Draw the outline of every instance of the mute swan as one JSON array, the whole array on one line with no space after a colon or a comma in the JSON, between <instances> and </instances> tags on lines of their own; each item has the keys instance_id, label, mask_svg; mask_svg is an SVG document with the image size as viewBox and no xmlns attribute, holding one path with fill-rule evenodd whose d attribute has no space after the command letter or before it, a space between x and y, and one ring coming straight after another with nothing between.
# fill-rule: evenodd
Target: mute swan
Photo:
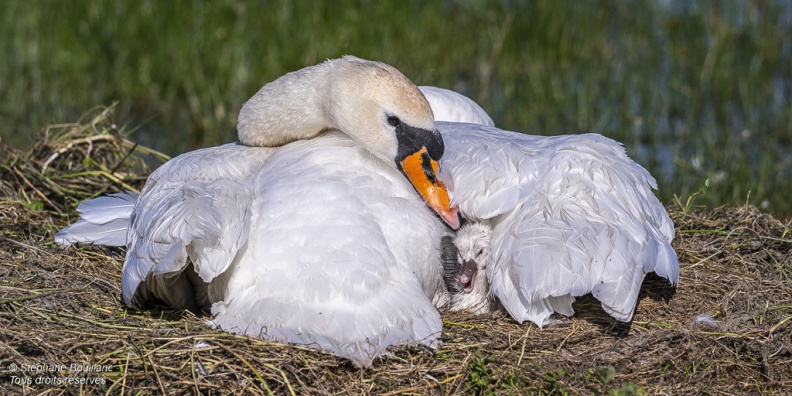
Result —
<instances>
[{"instance_id":1,"label":"mute swan","mask_svg":"<svg viewBox=\"0 0 792 396\"><path fill-rule=\"evenodd\" d=\"M80 205L83 220L55 235L58 243L125 241L128 248L122 276L123 302L136 309L158 302L174 308L211 311L213 324L227 331L317 347L350 359L357 365L366 366L389 345L408 343L435 345L443 325L431 299L444 290L438 245L448 230L433 212L454 229L460 224L455 208L451 208L445 187L435 179L445 146L434 126L432 110L415 85L390 65L346 57L288 74L266 85L241 108L238 127L240 143L194 151L172 159L152 174L138 197L123 194L100 198ZM116 226L128 218L128 231Z\"/></svg>"},{"instance_id":2,"label":"mute swan","mask_svg":"<svg viewBox=\"0 0 792 396\"><path fill-rule=\"evenodd\" d=\"M483 264L492 293L518 322L529 320L542 328L554 311L568 316L573 314L574 297L590 293L602 302L603 309L618 321L631 321L644 274L655 272L675 285L679 279L679 263L670 243L674 236L674 227L664 208L653 194L657 183L647 171L627 157L624 148L617 142L597 134L558 136L532 136L464 122L437 122L446 146L446 154L441 161L442 172L439 177L448 184L453 206L457 205L465 218L491 228L491 235L477 228L463 229L456 241L467 261L476 245L487 244L492 251ZM474 286L474 293L451 296L451 309L489 302L485 289ZM462 101L458 93L444 89L441 94L427 95L433 108L447 109ZM481 108L471 101L463 107L472 114L446 112L444 118L449 121L468 121L480 118ZM446 261L446 279L451 267ZM468 262L467 271L472 272L474 267ZM484 283L484 276L473 279Z\"/></svg>"},{"instance_id":3,"label":"mute swan","mask_svg":"<svg viewBox=\"0 0 792 396\"><path fill-rule=\"evenodd\" d=\"M318 346L365 365L386 346L410 341L433 345L442 324L427 297L442 295L436 248L445 232L410 186L387 158L335 131L319 137L274 149L228 145L181 155L154 173L136 204L132 195L109 198L103 205L115 206L108 215L92 214L103 206L85 207L84 219L98 235L105 231L101 226L127 216L131 221L123 280L125 301L134 307L138 301L126 299L131 289L140 301L161 299L156 295L172 289L170 305L206 307L211 303L216 323L225 329L277 339ZM654 271L676 284L679 276L678 262L670 244L674 226L650 189L656 186L650 175L627 157L620 145L599 135L548 137L527 136L475 124L436 123L445 141L445 155L440 161L447 174L436 175L448 183L453 200L475 222L490 222L492 235L490 259L485 271L493 292L517 321L530 320L542 327L553 310L571 315L573 297L592 291L610 314L621 320L630 320L643 274ZM457 215L442 195L436 210L453 229ZM438 168L421 149L420 167L431 184ZM56 238L61 245L81 240L66 228ZM315 180L327 180L317 184L318 197L306 190L305 182ZM186 213L174 213L191 223L179 224L167 210L175 207ZM337 216L339 207L360 215L349 218ZM343 306L320 303L342 295ZM353 266L331 266L327 261L356 262ZM143 253L129 266L134 247ZM258 263L275 263L286 257L286 264L270 267ZM376 265L357 262L372 255ZM326 250L307 248L310 243L319 243ZM302 265L290 256L301 256L308 265ZM329 308L333 318L322 317L324 308ZM385 307L380 317L374 312L379 304ZM433 107L448 94L431 99ZM388 197L383 204L367 199ZM364 306L358 311L346 309L357 304ZM163 276L170 271L184 276ZM148 236L148 244L135 240ZM444 191L439 182L434 191Z\"/></svg>"}]
</instances>

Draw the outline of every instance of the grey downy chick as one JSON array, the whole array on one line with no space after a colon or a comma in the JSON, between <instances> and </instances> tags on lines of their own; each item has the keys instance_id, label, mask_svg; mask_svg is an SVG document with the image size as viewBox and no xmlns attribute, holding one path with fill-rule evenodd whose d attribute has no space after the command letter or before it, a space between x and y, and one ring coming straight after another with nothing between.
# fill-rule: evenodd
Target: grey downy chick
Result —
<instances>
[{"instance_id":1,"label":"grey downy chick","mask_svg":"<svg viewBox=\"0 0 792 396\"><path fill-rule=\"evenodd\" d=\"M442 257L444 268L444 280L450 296L449 307L451 311L465 310L477 314L492 312L495 308L495 301L489 292L489 281L486 274L486 269L490 259L490 245L492 232L489 226L479 223L468 223L460 228L455 237L447 237L443 239L442 248Z\"/></svg>"}]
</instances>

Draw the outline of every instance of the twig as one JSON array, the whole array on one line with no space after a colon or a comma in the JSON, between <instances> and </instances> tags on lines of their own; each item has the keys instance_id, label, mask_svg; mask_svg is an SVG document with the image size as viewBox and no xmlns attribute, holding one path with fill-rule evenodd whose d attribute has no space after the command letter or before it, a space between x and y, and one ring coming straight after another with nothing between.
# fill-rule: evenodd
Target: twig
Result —
<instances>
[{"instance_id":1,"label":"twig","mask_svg":"<svg viewBox=\"0 0 792 396\"><path fill-rule=\"evenodd\" d=\"M52 256L56 256L57 255L47 251L46 251L35 246L33 246L14 240L6 238L0 238L0 241L13 243L14 244L33 250Z\"/></svg>"},{"instance_id":2,"label":"twig","mask_svg":"<svg viewBox=\"0 0 792 396\"><path fill-rule=\"evenodd\" d=\"M68 314L64 312L57 312L56 315L79 320L87 322L102 327L115 329L126 330L140 330L140 328L131 326L115 325L105 323L93 320L75 315Z\"/></svg>"},{"instance_id":3,"label":"twig","mask_svg":"<svg viewBox=\"0 0 792 396\"><path fill-rule=\"evenodd\" d=\"M42 172L46 171L50 163L54 160L59 156L67 152L77 145L86 143L91 144L94 142L113 140L117 138L110 135L102 134L79 139L72 140L65 146L55 152L47 158L44 162L42 166Z\"/></svg>"},{"instance_id":4,"label":"twig","mask_svg":"<svg viewBox=\"0 0 792 396\"><path fill-rule=\"evenodd\" d=\"M34 299L48 296L54 293L55 292L48 292L46 293L32 294L15 298L12 298L4 300L0 300L0 305L3 305L12 302L16 302Z\"/></svg>"},{"instance_id":5,"label":"twig","mask_svg":"<svg viewBox=\"0 0 792 396\"><path fill-rule=\"evenodd\" d=\"M787 322L791 320L792 320L792 315L790 315L773 326L767 331L770 333L774 332L777 330Z\"/></svg>"},{"instance_id":6,"label":"twig","mask_svg":"<svg viewBox=\"0 0 792 396\"><path fill-rule=\"evenodd\" d=\"M526 343L532 329L532 326L528 326L528 328L524 336L523 335L523 340L521 350L516 366L519 367L523 358L525 350Z\"/></svg>"},{"instance_id":7,"label":"twig","mask_svg":"<svg viewBox=\"0 0 792 396\"><path fill-rule=\"evenodd\" d=\"M481 325L477 325L458 322L447 321L445 320L444 319L443 324L444 324L452 326L456 326L466 328L472 328L485 329L488 327Z\"/></svg>"},{"instance_id":8,"label":"twig","mask_svg":"<svg viewBox=\"0 0 792 396\"><path fill-rule=\"evenodd\" d=\"M722 253L723 252L717 251L719 252L714 253L711 255L698 261L689 267L691 269L696 267L702 264L712 258Z\"/></svg>"},{"instance_id":9,"label":"twig","mask_svg":"<svg viewBox=\"0 0 792 396\"><path fill-rule=\"evenodd\" d=\"M27 186L35 191L36 194L45 201L59 213L57 214L63 214L61 210L51 201L42 193L28 181L28 180L17 168L13 168L13 172L19 177L20 177Z\"/></svg>"},{"instance_id":10,"label":"twig","mask_svg":"<svg viewBox=\"0 0 792 396\"><path fill-rule=\"evenodd\" d=\"M221 345L219 346L238 359L245 365L250 369L264 387L268 394L273 395L274 394L266 382L261 376L255 368L245 359L236 353L229 348ZM292 394L294 394L293 391L292 389ZM290 388L291 391L291 387Z\"/></svg>"},{"instance_id":11,"label":"twig","mask_svg":"<svg viewBox=\"0 0 792 396\"><path fill-rule=\"evenodd\" d=\"M194 360L195 350L195 343L194 341L190 354L190 369L196 394L200 394L200 390L198 386L198 382L196 374L195 359Z\"/></svg>"},{"instance_id":12,"label":"twig","mask_svg":"<svg viewBox=\"0 0 792 396\"><path fill-rule=\"evenodd\" d=\"M148 359L157 380L158 385L163 395L167 394L165 390L155 365L151 357L152 356L147 356Z\"/></svg>"}]
</instances>

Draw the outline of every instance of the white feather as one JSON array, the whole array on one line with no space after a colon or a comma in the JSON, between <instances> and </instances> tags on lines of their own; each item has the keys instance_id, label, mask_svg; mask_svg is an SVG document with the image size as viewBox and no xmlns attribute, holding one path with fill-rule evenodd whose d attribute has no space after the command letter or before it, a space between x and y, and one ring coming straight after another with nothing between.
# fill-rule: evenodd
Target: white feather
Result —
<instances>
[{"instance_id":1,"label":"white feather","mask_svg":"<svg viewBox=\"0 0 792 396\"><path fill-rule=\"evenodd\" d=\"M129 219L139 194L128 191L121 193L116 193L100 197L80 203L77 209L81 216L81 220L58 232L54 238L56 243L63 246L68 246L75 243L88 243L105 246L125 246Z\"/></svg>"},{"instance_id":2,"label":"white feather","mask_svg":"<svg viewBox=\"0 0 792 396\"><path fill-rule=\"evenodd\" d=\"M156 298L175 308L196 310L200 308L208 309L208 300L204 295L199 299L201 303L196 304L196 287L186 278L174 275L182 272L190 261L193 266L192 271L207 285L227 270L239 250L248 240L254 180L274 149L249 147L233 144L194 151L177 157L160 167L150 177L132 214L128 237L129 247L123 269L122 286L124 303L139 308L145 300Z\"/></svg>"},{"instance_id":3,"label":"white feather","mask_svg":"<svg viewBox=\"0 0 792 396\"><path fill-rule=\"evenodd\" d=\"M128 218L134 207L138 194L131 191L116 193L82 202L78 205L77 210L82 219L97 224L103 224L121 218Z\"/></svg>"},{"instance_id":4,"label":"white feather","mask_svg":"<svg viewBox=\"0 0 792 396\"><path fill-rule=\"evenodd\" d=\"M475 220L489 220L493 228L491 264L487 272L494 293L514 318L520 321L529 320L540 326L545 325L553 311L571 316L573 298L590 292L601 301L604 310L619 321L631 321L644 274L655 271L675 285L679 278L679 267L676 255L670 245L674 234L672 222L652 191L657 184L647 171L628 158L620 144L602 136L593 134L550 137L530 136L478 125L455 123L437 123L446 143L446 153L441 162L442 177L450 187L452 199L464 215Z\"/></svg>"},{"instance_id":5,"label":"white feather","mask_svg":"<svg viewBox=\"0 0 792 396\"><path fill-rule=\"evenodd\" d=\"M486 112L476 103L472 100L462 95L450 90L431 86L420 86L419 88L428 101L432 109L435 121L445 121L478 124L488 126L494 126L494 122Z\"/></svg>"},{"instance_id":6,"label":"white feather","mask_svg":"<svg viewBox=\"0 0 792 396\"><path fill-rule=\"evenodd\" d=\"M253 183L256 197L251 215L251 234L256 236L244 251L239 252L229 273L224 298L212 306L213 322L227 331L318 346L349 358L359 365L366 365L389 344L411 342L433 345L442 327L439 315L429 299L440 288L439 253L436 249L445 230L398 171L381 163L343 135L334 133L307 141L289 144L275 153Z\"/></svg>"},{"instance_id":7,"label":"white feather","mask_svg":"<svg viewBox=\"0 0 792 396\"><path fill-rule=\"evenodd\" d=\"M96 224L86 221L79 221L65 229L58 232L55 236L55 242L63 246L68 246L72 244L79 243L93 244L103 246L124 246L126 242L126 237L129 221L128 219L122 219L112 220L103 224Z\"/></svg>"}]
</instances>

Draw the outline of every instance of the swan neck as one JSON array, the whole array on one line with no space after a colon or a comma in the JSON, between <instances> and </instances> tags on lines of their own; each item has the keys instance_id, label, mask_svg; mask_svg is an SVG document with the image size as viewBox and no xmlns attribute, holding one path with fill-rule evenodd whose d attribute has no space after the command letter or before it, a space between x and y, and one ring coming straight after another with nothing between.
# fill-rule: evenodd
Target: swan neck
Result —
<instances>
[{"instance_id":1,"label":"swan neck","mask_svg":"<svg viewBox=\"0 0 792 396\"><path fill-rule=\"evenodd\" d=\"M280 146L298 140L309 139L326 130L335 128L326 113L326 107L329 75L332 71L332 60L320 64L289 73L264 86L250 99L243 106L239 115L237 128L239 141L244 145L269 147Z\"/></svg>"}]
</instances>

